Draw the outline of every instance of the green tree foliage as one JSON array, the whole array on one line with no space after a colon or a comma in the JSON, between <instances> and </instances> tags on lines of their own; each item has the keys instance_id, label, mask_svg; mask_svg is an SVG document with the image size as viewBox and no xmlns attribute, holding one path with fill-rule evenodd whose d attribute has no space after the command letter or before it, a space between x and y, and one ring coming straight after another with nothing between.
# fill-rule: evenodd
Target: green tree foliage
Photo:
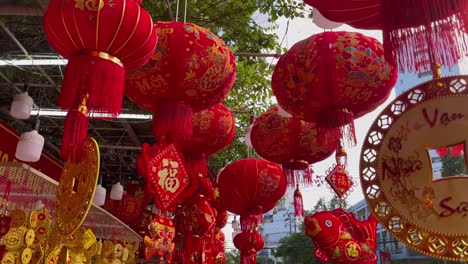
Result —
<instances>
[{"instance_id":1,"label":"green tree foliage","mask_svg":"<svg viewBox=\"0 0 468 264\"><path fill-rule=\"evenodd\" d=\"M240 263L240 252L237 250L230 250L232 251L227 250L225 253L226 257L226 264L236 264Z\"/></svg>"},{"instance_id":2,"label":"green tree foliage","mask_svg":"<svg viewBox=\"0 0 468 264\"><path fill-rule=\"evenodd\" d=\"M467 174L464 156L460 156L456 157L453 156L449 153L442 158L442 177L456 176L459 175L465 175Z\"/></svg>"},{"instance_id":3,"label":"green tree foliage","mask_svg":"<svg viewBox=\"0 0 468 264\"><path fill-rule=\"evenodd\" d=\"M282 240L280 244L274 253L276 257L282 257L285 263L307 264L312 263L317 263L313 255L314 246L311 239L310 239L302 232L298 233L295 233L288 237Z\"/></svg>"},{"instance_id":4,"label":"green tree foliage","mask_svg":"<svg viewBox=\"0 0 468 264\"><path fill-rule=\"evenodd\" d=\"M302 1L286 0L192 0L188 1L186 21L205 27L222 38L234 53L282 53L280 42L274 31L277 20L282 16L290 19L307 16L310 12ZM245 130L250 124L250 116L258 116L272 106L272 92L270 86L270 80L273 68L272 63L274 58L242 57L236 56L237 72L235 85L223 103L235 113L237 128L237 136L229 148L211 157L209 164L214 172L233 161L250 156L251 151L243 143L243 137ZM145 0L142 5L152 16L154 21L167 21L176 18L177 0ZM179 1L179 7L178 18L180 22L184 20L185 1Z\"/></svg>"}]
</instances>

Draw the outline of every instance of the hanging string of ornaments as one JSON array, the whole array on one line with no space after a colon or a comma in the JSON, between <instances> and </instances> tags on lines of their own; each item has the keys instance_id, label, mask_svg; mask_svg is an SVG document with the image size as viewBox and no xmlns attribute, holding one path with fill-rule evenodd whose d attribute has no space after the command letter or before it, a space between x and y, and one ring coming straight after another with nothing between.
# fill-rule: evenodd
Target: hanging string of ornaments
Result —
<instances>
[{"instance_id":1,"label":"hanging string of ornaments","mask_svg":"<svg viewBox=\"0 0 468 264\"><path fill-rule=\"evenodd\" d=\"M269 54L235 53L239 56L280 57L273 73L271 84L278 106L251 120L246 139L262 158L249 158L235 161L225 167L215 180L209 179L207 159L230 144L234 138L236 120L228 108L221 104L234 84L236 73L234 54L223 40L207 29L191 23L177 21L179 6L178 0L176 21L154 23L137 0L72 1L51 0L42 22L48 41L55 50L68 60L58 104L63 109L68 110L64 127L61 154L66 163L69 178L62 180L60 196L76 198L75 192L67 190L75 176L80 179L80 193L86 193L86 200L76 202L82 211L67 213L68 199L62 199L57 210L60 234L67 237L78 230L90 206L98 178L99 156L97 144L93 144L93 152L83 144L95 141L87 138L88 118L112 119L120 114L124 89L128 98L139 107L154 113L152 130L157 143L153 145L144 143L136 162L138 172L145 180L144 192L136 187L125 194L120 189L118 201L105 201L105 190L99 189L98 202L144 235L144 255L148 261L156 257L169 263L210 264L226 262L223 228L226 224L229 212L240 216L240 232L233 237L234 246L241 251L241 264L256 263L256 255L265 245L258 227L262 222L262 215L274 208L289 187L296 188L294 194L295 216L305 216L300 186L309 187L321 177L313 178L311 165L327 158L335 152L336 163L327 172L325 179L340 200L345 199L354 183L347 171L347 155L344 144L356 145L354 120L374 110L386 100L397 79L397 72L427 70L436 62L450 66L455 64L468 50L466 43L468 2L461 0L407 0L397 5L391 0L352 1L348 0L303 0L314 7L314 22L323 29L335 29L343 23L362 29L383 29L384 43L358 33L348 32L325 32L313 35L297 43L283 55ZM378 261L375 253L377 220L372 216L363 222L341 208L328 212L319 212L305 217L306 234L315 242L314 256L322 262L373 264ZM24 111L12 107L12 115L26 119L32 103L24 94L14 99L16 104L25 104ZM460 145L437 149L439 155L461 155L465 150ZM6 233L5 227L11 219L4 214L5 204L0 207L0 233ZM61 260L62 249L57 247L55 260ZM78 171L86 171L92 177L87 181ZM144 209L152 200L155 213ZM420 56L419 50L427 51L427 56Z\"/></svg>"}]
</instances>

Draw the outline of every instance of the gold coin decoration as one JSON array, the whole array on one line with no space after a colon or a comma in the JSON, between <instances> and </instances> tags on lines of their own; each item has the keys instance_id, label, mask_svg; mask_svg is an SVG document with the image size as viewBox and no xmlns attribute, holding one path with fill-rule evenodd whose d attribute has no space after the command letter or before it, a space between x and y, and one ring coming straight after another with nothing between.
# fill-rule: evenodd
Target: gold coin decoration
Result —
<instances>
[{"instance_id":1,"label":"gold coin decoration","mask_svg":"<svg viewBox=\"0 0 468 264\"><path fill-rule=\"evenodd\" d=\"M30 246L34 243L35 237L35 233L33 229L29 229L26 233L25 236L25 240L26 246Z\"/></svg>"},{"instance_id":2,"label":"gold coin decoration","mask_svg":"<svg viewBox=\"0 0 468 264\"><path fill-rule=\"evenodd\" d=\"M21 256L21 263L24 264L29 264L32 259L33 253L32 249L28 247L23 250Z\"/></svg>"},{"instance_id":3,"label":"gold coin decoration","mask_svg":"<svg viewBox=\"0 0 468 264\"><path fill-rule=\"evenodd\" d=\"M38 220L38 215L36 211L32 211L30 214L29 220L29 224L31 228L35 228L37 226Z\"/></svg>"},{"instance_id":4,"label":"gold coin decoration","mask_svg":"<svg viewBox=\"0 0 468 264\"><path fill-rule=\"evenodd\" d=\"M66 162L61 176L57 192L56 217L56 223L61 234L65 236L71 234L81 226L91 206L98 179L100 158L99 149L96 141L92 138L88 137L83 144L83 149L82 158L78 163Z\"/></svg>"},{"instance_id":5,"label":"gold coin decoration","mask_svg":"<svg viewBox=\"0 0 468 264\"><path fill-rule=\"evenodd\" d=\"M468 177L457 175L439 179L433 175L432 161L435 156L435 149L464 143L464 160L468 162L468 88L468 76L452 76L439 79L416 86L398 97L379 115L370 128L362 148L360 163L360 178L364 195L371 211L378 219L381 225L389 231L394 237L414 250L433 257L453 261L468 261L468 211L466 189L468 185Z\"/></svg>"}]
</instances>

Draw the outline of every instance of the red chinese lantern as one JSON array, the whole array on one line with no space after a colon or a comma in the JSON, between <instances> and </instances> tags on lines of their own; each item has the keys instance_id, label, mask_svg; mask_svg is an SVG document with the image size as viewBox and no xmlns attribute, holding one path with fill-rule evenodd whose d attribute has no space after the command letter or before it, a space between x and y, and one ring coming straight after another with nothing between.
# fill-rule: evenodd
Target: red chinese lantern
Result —
<instances>
[{"instance_id":1,"label":"red chinese lantern","mask_svg":"<svg viewBox=\"0 0 468 264\"><path fill-rule=\"evenodd\" d=\"M290 186L301 184L310 186L313 182L311 172L310 165L325 159L331 155L335 150L339 141L334 135L335 129L325 128L318 128L316 124L305 122L293 117L284 117L280 116L276 107L271 109L257 119L252 128L250 136L252 144L256 152L262 157L270 161L281 164Z\"/></svg>"},{"instance_id":2,"label":"red chinese lantern","mask_svg":"<svg viewBox=\"0 0 468 264\"><path fill-rule=\"evenodd\" d=\"M226 260L225 251L225 238L224 233L220 230L215 234L214 238L213 247L213 255L215 260L215 264L225 264Z\"/></svg>"},{"instance_id":3,"label":"red chinese lantern","mask_svg":"<svg viewBox=\"0 0 468 264\"><path fill-rule=\"evenodd\" d=\"M406 0L402 1L386 0L368 0L364 1L342 0L303 0L316 8L327 18L333 21L346 23L356 28L365 29L378 29L383 30L384 44L387 59L396 58L401 71L426 71L431 69L431 63L437 62L447 66L452 66L468 52L466 32L468 34L468 20L467 16L468 2L464 0Z\"/></svg>"},{"instance_id":4,"label":"red chinese lantern","mask_svg":"<svg viewBox=\"0 0 468 264\"><path fill-rule=\"evenodd\" d=\"M219 199L226 209L235 214L241 215L241 223L242 233L238 234L235 238L238 242L234 242L236 246L241 252L241 264L248 264L255 263L256 259L255 252L263 248L263 241L260 234L256 230L258 221L257 217L270 210L275 206L277 201L283 196L286 191L287 184L285 175L280 167L272 162L256 158L249 158L236 161L227 166L219 175L218 182Z\"/></svg>"},{"instance_id":5,"label":"red chinese lantern","mask_svg":"<svg viewBox=\"0 0 468 264\"><path fill-rule=\"evenodd\" d=\"M126 91L128 97L139 106L155 113L153 127L153 131L158 140L175 141L189 139L192 133L192 113L200 111L221 102L234 83L236 67L233 54L221 39L206 29L193 24L180 22L158 22L156 25L160 39L154 55L147 65L140 69L127 74Z\"/></svg>"},{"instance_id":6,"label":"red chinese lantern","mask_svg":"<svg viewBox=\"0 0 468 264\"><path fill-rule=\"evenodd\" d=\"M71 143L73 149L77 143L80 147L86 135L87 129L87 113L78 110L80 104L83 100L91 113L101 117L112 118L121 113L125 74L125 70L141 67L150 59L154 52L154 48L157 42L157 36L150 16L135 0L90 0L84 1L52 0L44 16L43 25L48 41L55 50L68 60L60 95L58 103L62 109L74 109L67 117L68 126L64 128L64 145ZM66 145L62 151L62 158L69 160L71 155Z\"/></svg>"},{"instance_id":7,"label":"red chinese lantern","mask_svg":"<svg viewBox=\"0 0 468 264\"><path fill-rule=\"evenodd\" d=\"M199 193L203 194L211 201L213 197L213 192L210 180L206 177L208 172L208 168L206 163L207 157L223 149L231 143L235 134L235 122L234 117L227 107L221 104L217 104L209 108L193 114L193 134L190 140L185 142L182 146L182 151L185 158L185 166L188 173L198 179L198 183ZM183 201L189 196L182 196Z\"/></svg>"},{"instance_id":8,"label":"red chinese lantern","mask_svg":"<svg viewBox=\"0 0 468 264\"><path fill-rule=\"evenodd\" d=\"M272 85L273 91L281 107L297 118L326 127L341 127L341 131L336 132L337 136L347 131L348 140L355 143L353 120L373 110L386 100L397 79L397 68L385 61L383 46L375 39L358 33L344 32L324 32L310 37L297 43L285 54L280 59L275 68L272 79ZM344 131L344 125L349 125L348 130Z\"/></svg>"},{"instance_id":9,"label":"red chinese lantern","mask_svg":"<svg viewBox=\"0 0 468 264\"><path fill-rule=\"evenodd\" d=\"M228 211L238 215L257 215L265 213L272 209L276 203L285 193L287 186L286 179L281 167L272 162L256 158L249 158L236 161L226 166L219 176L217 188L218 188L219 196L220 201Z\"/></svg>"}]
</instances>

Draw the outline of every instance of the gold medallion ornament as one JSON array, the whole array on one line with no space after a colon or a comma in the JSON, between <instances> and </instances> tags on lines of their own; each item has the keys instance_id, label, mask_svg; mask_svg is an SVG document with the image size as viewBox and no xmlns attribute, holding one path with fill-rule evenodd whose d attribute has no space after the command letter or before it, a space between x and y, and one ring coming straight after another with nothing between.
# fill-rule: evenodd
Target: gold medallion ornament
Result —
<instances>
[{"instance_id":1,"label":"gold medallion ornament","mask_svg":"<svg viewBox=\"0 0 468 264\"><path fill-rule=\"evenodd\" d=\"M99 161L100 157L99 150L97 143L93 138L88 137L83 143L83 152L81 160L76 163L70 162L66 162L61 176L57 192L56 217L56 223L61 234L65 236L71 234L81 226L91 206L98 179L99 169Z\"/></svg>"},{"instance_id":2,"label":"gold medallion ornament","mask_svg":"<svg viewBox=\"0 0 468 264\"><path fill-rule=\"evenodd\" d=\"M468 261L468 197L466 189L468 182L468 175L451 175L445 178L434 172L433 165L441 164L437 149L462 145L462 153L466 164L468 156L468 76L452 76L434 80L417 86L399 96L377 117L370 129L362 148L360 164L360 176L363 192L371 211L385 228L396 238L411 248L429 256L452 261Z\"/></svg>"}]
</instances>

